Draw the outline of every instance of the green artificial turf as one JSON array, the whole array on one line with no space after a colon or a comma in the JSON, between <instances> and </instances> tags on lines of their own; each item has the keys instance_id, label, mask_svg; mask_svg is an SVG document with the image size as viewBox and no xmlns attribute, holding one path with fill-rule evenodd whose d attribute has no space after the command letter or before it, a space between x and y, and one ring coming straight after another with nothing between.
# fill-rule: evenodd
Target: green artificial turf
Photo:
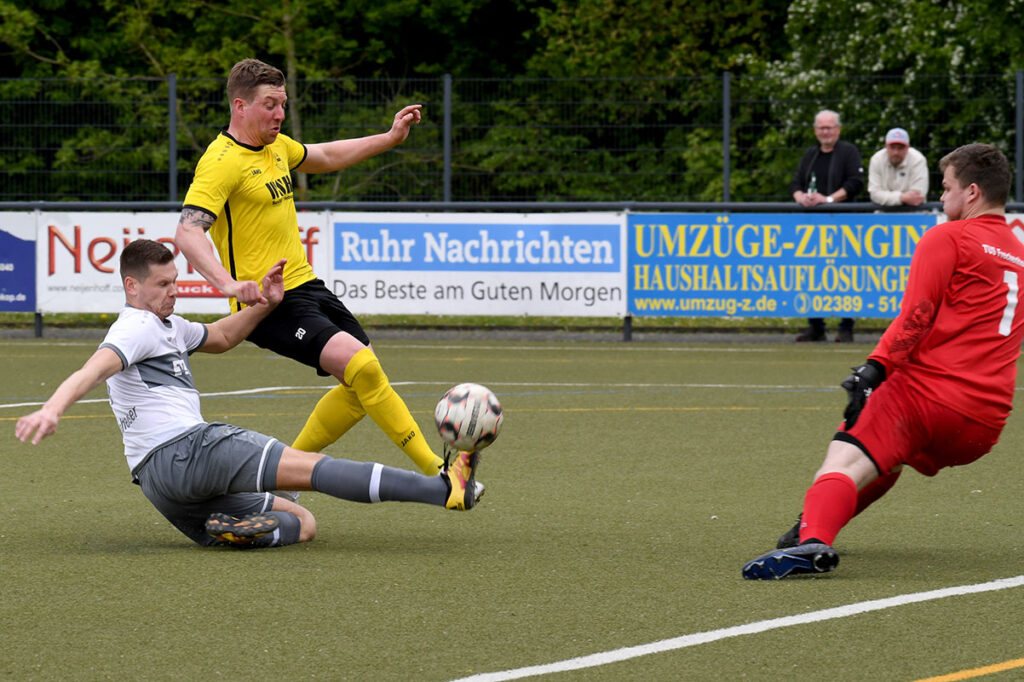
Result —
<instances>
[{"instance_id":1,"label":"green artificial turf","mask_svg":"<svg viewBox=\"0 0 1024 682\"><path fill-rule=\"evenodd\" d=\"M837 384L870 346L666 343L382 342L375 347L392 382L428 435L435 401L450 386L467 380L486 384L498 394L506 413L502 435L484 454L479 475L488 490L479 507L465 514L414 504L358 505L307 492L300 499L318 518L319 535L313 543L263 551L200 549L169 525L130 482L116 425L103 401L70 408L56 434L34 448L12 437L15 418L35 408L6 405L42 400L95 349L96 341L0 340L0 466L0 679L120 680L441 680L535 665L865 601L1022 575L1023 484L1019 469L1024 427L1013 415L997 449L976 464L929 479L908 470L891 493L839 535L840 567L828 577L764 583L742 581L740 566L771 547L793 521L846 400ZM913 680L1024 657L1019 615L1024 605L1024 587L938 600L730 638L541 678L563 680L776 680L780 679ZM270 392L203 397L205 417L256 429L290 442L330 382L306 368L246 344L223 356L192 355L197 388L204 394L283 386ZM408 468L413 465L366 419L326 452Z\"/></svg>"}]
</instances>

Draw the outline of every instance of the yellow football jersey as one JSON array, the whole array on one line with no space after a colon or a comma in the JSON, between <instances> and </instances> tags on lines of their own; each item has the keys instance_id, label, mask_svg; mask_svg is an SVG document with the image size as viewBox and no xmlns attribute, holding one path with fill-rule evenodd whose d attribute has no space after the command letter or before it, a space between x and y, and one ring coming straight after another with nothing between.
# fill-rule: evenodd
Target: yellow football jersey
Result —
<instances>
[{"instance_id":1,"label":"yellow football jersey","mask_svg":"<svg viewBox=\"0 0 1024 682\"><path fill-rule=\"evenodd\" d=\"M283 257L288 259L284 272L284 289L288 290L315 278L300 239L294 200L291 170L303 162L308 154L304 145L280 133L271 145L253 147L240 142L222 131L208 147L198 163L193 181L186 195L183 207L199 208L215 217L210 234L223 265L235 280L260 280L274 263ZM232 310L241 309L236 300L231 299Z\"/></svg>"}]
</instances>

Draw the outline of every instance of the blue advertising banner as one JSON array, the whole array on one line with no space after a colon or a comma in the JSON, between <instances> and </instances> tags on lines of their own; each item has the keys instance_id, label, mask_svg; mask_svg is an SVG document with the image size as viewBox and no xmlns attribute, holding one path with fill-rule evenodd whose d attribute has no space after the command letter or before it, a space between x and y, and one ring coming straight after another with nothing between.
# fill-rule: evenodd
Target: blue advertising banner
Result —
<instances>
[{"instance_id":1,"label":"blue advertising banner","mask_svg":"<svg viewBox=\"0 0 1024 682\"><path fill-rule=\"evenodd\" d=\"M629 314L640 316L896 317L914 250L926 230L936 224L936 215L916 214L630 214L627 223L627 293Z\"/></svg>"},{"instance_id":2,"label":"blue advertising banner","mask_svg":"<svg viewBox=\"0 0 1024 682\"><path fill-rule=\"evenodd\" d=\"M33 214L7 213L0 225L0 312L34 312L36 307L35 247L36 223Z\"/></svg>"},{"instance_id":3,"label":"blue advertising banner","mask_svg":"<svg viewBox=\"0 0 1024 682\"><path fill-rule=\"evenodd\" d=\"M498 223L416 222L396 223L335 222L335 268L345 270L377 270L473 272L485 271L504 272L616 272L620 270L619 225Z\"/></svg>"}]
</instances>

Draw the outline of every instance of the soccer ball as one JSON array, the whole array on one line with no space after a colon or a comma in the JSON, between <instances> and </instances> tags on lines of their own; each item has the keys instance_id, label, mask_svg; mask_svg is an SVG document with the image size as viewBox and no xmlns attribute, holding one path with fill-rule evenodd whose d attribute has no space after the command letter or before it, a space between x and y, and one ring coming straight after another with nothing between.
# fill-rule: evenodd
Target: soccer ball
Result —
<instances>
[{"instance_id":1,"label":"soccer ball","mask_svg":"<svg viewBox=\"0 0 1024 682\"><path fill-rule=\"evenodd\" d=\"M451 388L442 396L435 409L435 422L439 433L444 442L461 451L478 451L490 445L497 437L501 427L503 418L502 407L494 393L482 385L471 383L462 383Z\"/></svg>"}]
</instances>

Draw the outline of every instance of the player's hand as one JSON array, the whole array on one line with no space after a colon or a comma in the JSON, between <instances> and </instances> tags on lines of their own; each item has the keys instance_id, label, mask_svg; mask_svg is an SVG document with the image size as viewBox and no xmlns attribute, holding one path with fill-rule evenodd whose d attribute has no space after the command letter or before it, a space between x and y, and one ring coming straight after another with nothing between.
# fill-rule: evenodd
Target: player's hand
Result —
<instances>
[{"instance_id":1,"label":"player's hand","mask_svg":"<svg viewBox=\"0 0 1024 682\"><path fill-rule=\"evenodd\" d=\"M227 296L235 298L242 303L249 306L255 305L261 303L266 303L266 299L262 293L258 282L246 280L247 281L235 281L230 285L224 288L224 292Z\"/></svg>"},{"instance_id":2,"label":"player's hand","mask_svg":"<svg viewBox=\"0 0 1024 682\"><path fill-rule=\"evenodd\" d=\"M46 436L53 434L56 430L60 416L45 407L19 419L16 424L15 436L24 443L30 439L33 445L37 444Z\"/></svg>"},{"instance_id":3,"label":"player's hand","mask_svg":"<svg viewBox=\"0 0 1024 682\"><path fill-rule=\"evenodd\" d=\"M900 198L902 203L913 206L918 206L924 202L925 198L918 190L909 190L903 193Z\"/></svg>"},{"instance_id":4,"label":"player's hand","mask_svg":"<svg viewBox=\"0 0 1024 682\"><path fill-rule=\"evenodd\" d=\"M875 360L869 359L863 365L853 368L853 373L844 379L840 385L848 392L848 403L844 411L845 426L847 430L853 427L872 392L881 383L885 380L885 369L883 365Z\"/></svg>"},{"instance_id":5,"label":"player's hand","mask_svg":"<svg viewBox=\"0 0 1024 682\"><path fill-rule=\"evenodd\" d=\"M273 266L268 271L262 280L262 292L266 303L272 307L276 306L283 298L284 291L283 286L283 269L287 261L286 259L281 259Z\"/></svg>"},{"instance_id":6,"label":"player's hand","mask_svg":"<svg viewBox=\"0 0 1024 682\"><path fill-rule=\"evenodd\" d=\"M803 207L807 208L812 207L824 201L824 197L818 193L810 193L798 192L794 194L794 198L797 203Z\"/></svg>"},{"instance_id":7,"label":"player's hand","mask_svg":"<svg viewBox=\"0 0 1024 682\"><path fill-rule=\"evenodd\" d=\"M394 140L395 144L401 143L408 137L411 127L419 123L421 119L421 113L422 105L418 104L414 104L405 107L395 115L393 125L389 133Z\"/></svg>"}]
</instances>

